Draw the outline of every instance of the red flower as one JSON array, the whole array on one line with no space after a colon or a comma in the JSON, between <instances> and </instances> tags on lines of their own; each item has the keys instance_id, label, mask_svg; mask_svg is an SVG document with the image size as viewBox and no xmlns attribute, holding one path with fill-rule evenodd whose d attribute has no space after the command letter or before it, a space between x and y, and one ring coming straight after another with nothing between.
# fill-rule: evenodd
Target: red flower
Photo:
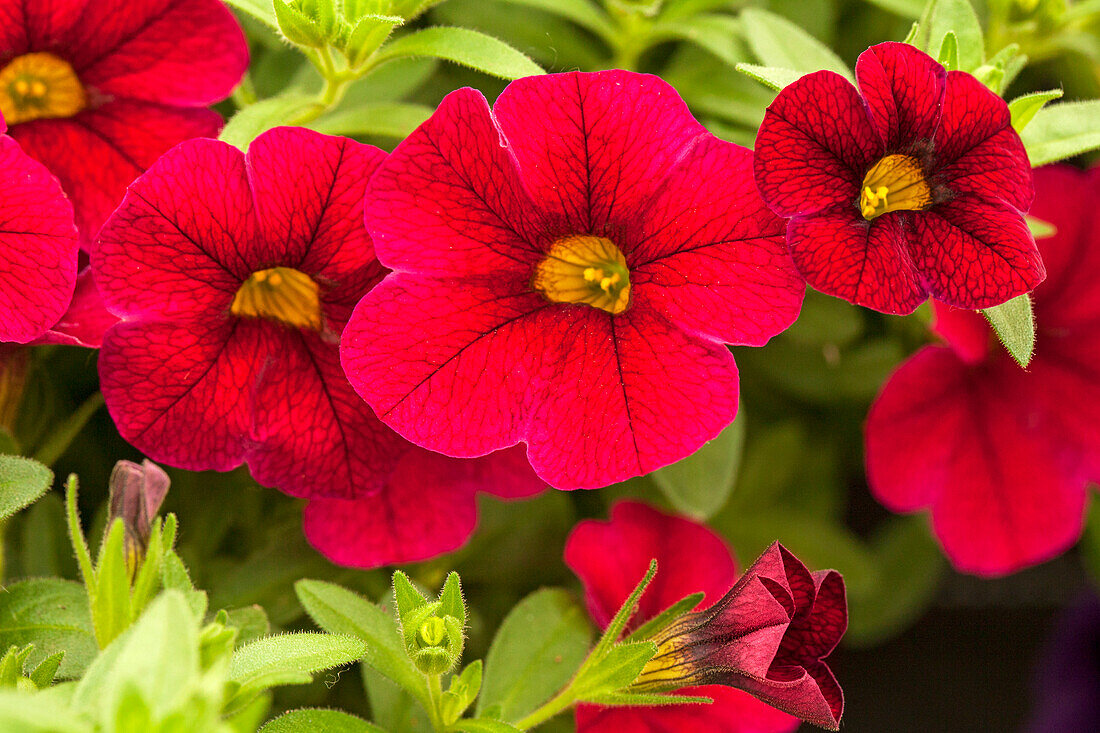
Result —
<instances>
[{"instance_id":1,"label":"red flower","mask_svg":"<svg viewBox=\"0 0 1100 733\"><path fill-rule=\"evenodd\" d=\"M243 36L231 13L216 0L0 0L0 111L25 151L51 169L73 201L83 246L90 245L103 222L119 202L127 185L166 150L186 138L215 135L222 122L217 113L201 108L226 97L247 68L248 55Z\"/></svg>"},{"instance_id":2,"label":"red flower","mask_svg":"<svg viewBox=\"0 0 1100 733\"><path fill-rule=\"evenodd\" d=\"M804 289L782 246L783 225L758 198L749 173L751 151L710 136L693 118L672 88L656 77L613 71L540 76L515 81L501 94L492 113L480 93L467 88L448 95L434 115L397 148L372 179L365 212L382 263L395 270L356 307L342 343L342 360L351 382L386 422L414 442L452 456L471 457L526 441L531 464L545 481L559 488L596 487L647 472L690 454L734 419L737 405L737 371L726 343L761 345L794 321Z\"/></svg>"},{"instance_id":3,"label":"red flower","mask_svg":"<svg viewBox=\"0 0 1100 733\"><path fill-rule=\"evenodd\" d=\"M1055 224L1059 233L1038 243L1051 275L1034 293L1037 336L1035 356L1026 372L1016 365L994 339L982 316L937 305L935 330L947 343L924 347L894 373L871 408L866 427L867 476L874 495L889 508L903 513L931 507L934 528L949 558L961 570L988 576L1007 573L1056 556L1074 543L1081 534L1088 481L1100 479L1100 353L1100 296L1094 284L1100 279L1100 168L1085 174L1065 166L1036 170L1037 195L1032 214Z\"/></svg>"},{"instance_id":4,"label":"red flower","mask_svg":"<svg viewBox=\"0 0 1100 733\"><path fill-rule=\"evenodd\" d=\"M782 90L767 112L756 141L755 176L764 199L777 214L788 217L787 244L798 269L811 285L824 292L887 313L910 313L929 296L959 307L974 309L993 306L1034 288L1044 277L1043 264L1023 217L1034 196L1029 162L1004 101L970 75L959 71L948 72L925 53L903 43L882 43L861 54L855 67L859 90L833 71L810 73Z\"/></svg>"},{"instance_id":5,"label":"red flower","mask_svg":"<svg viewBox=\"0 0 1100 733\"><path fill-rule=\"evenodd\" d=\"M672 730L718 730L741 733L794 730L798 721L752 699L747 693L817 725L836 730L843 710L843 694L823 659L833 650L847 626L843 579L835 571L811 572L776 542L737 582L733 557L721 538L701 524L658 512L640 503L615 504L610 522L584 521L573 530L566 544L565 561L583 581L589 611L600 626L606 625L655 557L658 563L658 575L640 602L635 627L693 592L706 592L705 602L725 594L703 609L686 616L653 638L660 648L635 685L640 689L669 690L683 684L678 693L713 697L714 704L637 709L579 707L577 713L578 732L611 730L638 733Z\"/></svg>"},{"instance_id":6,"label":"red flower","mask_svg":"<svg viewBox=\"0 0 1100 733\"><path fill-rule=\"evenodd\" d=\"M75 291L67 309L45 334L36 340L34 344L57 344L81 346L91 348L100 348L105 331L120 320L107 310L97 287L90 267L86 267L76 277Z\"/></svg>"},{"instance_id":7,"label":"red flower","mask_svg":"<svg viewBox=\"0 0 1100 733\"><path fill-rule=\"evenodd\" d=\"M28 343L42 336L63 314L73 294L76 279L77 243L72 208L54 177L43 166L27 156L13 139L4 134L3 122L0 118L0 187L3 191L0 205L0 342Z\"/></svg>"},{"instance_id":8,"label":"red flower","mask_svg":"<svg viewBox=\"0 0 1100 733\"><path fill-rule=\"evenodd\" d=\"M316 549L337 564L365 568L421 561L457 549L471 536L477 522L476 495L480 490L506 499L525 498L546 490L547 486L536 477L520 448L507 449L482 458L466 460L450 458L409 445L390 475L383 491L358 500L316 499L309 502L303 515L305 537Z\"/></svg>"}]
</instances>

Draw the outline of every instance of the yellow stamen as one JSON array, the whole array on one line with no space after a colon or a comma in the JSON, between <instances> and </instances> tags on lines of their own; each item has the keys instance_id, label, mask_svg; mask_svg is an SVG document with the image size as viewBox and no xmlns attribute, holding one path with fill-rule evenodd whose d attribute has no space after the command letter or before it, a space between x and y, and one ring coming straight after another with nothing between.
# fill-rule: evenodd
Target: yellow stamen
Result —
<instances>
[{"instance_id":1,"label":"yellow stamen","mask_svg":"<svg viewBox=\"0 0 1100 733\"><path fill-rule=\"evenodd\" d=\"M0 70L0 110L9 126L38 119L71 117L88 106L87 94L71 65L62 59L49 53L36 52L22 55L14 58Z\"/></svg>"},{"instance_id":2,"label":"yellow stamen","mask_svg":"<svg viewBox=\"0 0 1100 733\"><path fill-rule=\"evenodd\" d=\"M231 306L231 313L236 316L268 319L293 327L320 331L322 327L319 287L309 276L293 268L277 267L255 272L238 289Z\"/></svg>"},{"instance_id":3,"label":"yellow stamen","mask_svg":"<svg viewBox=\"0 0 1100 733\"><path fill-rule=\"evenodd\" d=\"M867 173L863 181L860 203L860 209L863 217L868 220L890 211L907 210L924 210L932 205L931 189L925 177L919 160L911 156L898 154L884 156Z\"/></svg>"},{"instance_id":4,"label":"yellow stamen","mask_svg":"<svg viewBox=\"0 0 1100 733\"><path fill-rule=\"evenodd\" d=\"M557 240L552 245L546 257L536 268L532 286L552 302L586 304L606 311L614 315L626 311L630 300L629 270L624 256L617 246L606 238L590 235L574 235Z\"/></svg>"}]
</instances>

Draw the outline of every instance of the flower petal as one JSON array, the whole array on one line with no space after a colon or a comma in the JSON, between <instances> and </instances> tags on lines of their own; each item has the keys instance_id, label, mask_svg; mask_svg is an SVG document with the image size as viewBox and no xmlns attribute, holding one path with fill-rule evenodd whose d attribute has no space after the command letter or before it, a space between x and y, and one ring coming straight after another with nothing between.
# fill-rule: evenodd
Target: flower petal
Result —
<instances>
[{"instance_id":1,"label":"flower petal","mask_svg":"<svg viewBox=\"0 0 1100 733\"><path fill-rule=\"evenodd\" d=\"M873 46L859 56L856 66L856 74L860 91L867 105L872 121L888 151L897 152L912 152L912 146L921 142L930 142L936 130L945 93L947 73L943 66L925 53L908 44L889 42Z\"/></svg>"},{"instance_id":2,"label":"flower petal","mask_svg":"<svg viewBox=\"0 0 1100 733\"><path fill-rule=\"evenodd\" d=\"M12 138L0 135L0 190L4 191L0 204L0 341L27 343L41 336L63 313L72 296L76 280L77 250L72 208L55 179L43 166L26 155Z\"/></svg>"},{"instance_id":3,"label":"flower petal","mask_svg":"<svg viewBox=\"0 0 1100 733\"><path fill-rule=\"evenodd\" d=\"M454 459L409 446L381 491L371 496L352 500L318 499L310 501L303 513L304 531L309 542L333 562L346 566L367 568L421 561L456 549L466 542L473 531L477 520L475 494L479 489L516 498L546 489L526 463L522 449L513 448L476 459Z\"/></svg>"},{"instance_id":4,"label":"flower petal","mask_svg":"<svg viewBox=\"0 0 1100 733\"><path fill-rule=\"evenodd\" d=\"M676 694L710 697L713 701L710 705L679 705L656 707L605 708L592 705L578 705L575 711L577 733L603 733L607 731L618 733L668 733L672 731L720 731L724 733L790 733L799 726L798 719L761 702L742 691L721 686L711 685L679 689Z\"/></svg>"},{"instance_id":5,"label":"flower petal","mask_svg":"<svg viewBox=\"0 0 1100 733\"><path fill-rule=\"evenodd\" d=\"M91 268L87 267L77 276L74 294L67 310L53 326L42 337L34 342L38 344L60 344L96 348L101 346L104 332L120 320L106 309L96 285Z\"/></svg>"},{"instance_id":6,"label":"flower petal","mask_svg":"<svg viewBox=\"0 0 1100 733\"><path fill-rule=\"evenodd\" d=\"M228 470L240 465L248 448L248 434L257 372L270 347L261 323L236 320L203 329L167 323L120 323L106 332L98 363L102 391L108 409L123 438L155 460L191 470Z\"/></svg>"},{"instance_id":7,"label":"flower petal","mask_svg":"<svg viewBox=\"0 0 1100 733\"><path fill-rule=\"evenodd\" d=\"M83 81L105 95L185 106L205 106L226 98L241 78L248 64L248 50L242 30L227 8L216 0L93 0L87 2L65 45L74 67Z\"/></svg>"},{"instance_id":8,"label":"flower petal","mask_svg":"<svg viewBox=\"0 0 1100 733\"><path fill-rule=\"evenodd\" d=\"M1045 278L1045 270L1033 238L1022 216L1004 204L961 194L954 199L912 216L913 232L910 242L910 255L928 289L936 299L961 308L976 309L994 306L1035 288Z\"/></svg>"},{"instance_id":9,"label":"flower petal","mask_svg":"<svg viewBox=\"0 0 1100 733\"><path fill-rule=\"evenodd\" d=\"M353 390L340 368L337 345L323 342L320 335L267 322L262 325L270 331L262 372L258 372L253 412L249 426L252 445L246 456L253 477L260 483L296 496L350 499L381 490L407 443L381 423Z\"/></svg>"},{"instance_id":10,"label":"flower petal","mask_svg":"<svg viewBox=\"0 0 1100 733\"><path fill-rule=\"evenodd\" d=\"M216 135L222 120L215 112L202 109L184 109L123 100L116 100L66 119L41 119L14 126L10 134L18 140L27 153L44 164L61 182L63 188L73 201L82 247L90 250L101 226L118 205L130 183L172 146L188 138Z\"/></svg>"},{"instance_id":11,"label":"flower petal","mask_svg":"<svg viewBox=\"0 0 1100 733\"><path fill-rule=\"evenodd\" d=\"M53 0L49 2L25 2L21 0L0 0L0 48L5 61L11 56L20 55L28 51L57 45L78 22L85 7L91 0Z\"/></svg>"},{"instance_id":12,"label":"flower petal","mask_svg":"<svg viewBox=\"0 0 1100 733\"><path fill-rule=\"evenodd\" d=\"M797 268L810 285L823 292L885 313L904 314L912 312L927 296L909 257L902 215L895 212L884 214L869 223L853 208L793 219L788 224L787 243Z\"/></svg>"},{"instance_id":13,"label":"flower petal","mask_svg":"<svg viewBox=\"0 0 1100 733\"><path fill-rule=\"evenodd\" d=\"M854 86L832 71L820 71L805 76L784 88L768 108L756 138L754 172L756 182L764 199L774 212L786 217L812 214L834 206L856 207L862 181L871 164L883 154L883 145L869 119L863 102Z\"/></svg>"},{"instance_id":14,"label":"flower petal","mask_svg":"<svg viewBox=\"0 0 1100 733\"><path fill-rule=\"evenodd\" d=\"M514 153L532 197L564 223L568 233L590 233L621 242L623 233L636 227L641 208L663 186L666 173L696 137L707 134L672 87L658 77L616 70L593 73L573 73L526 77L510 84L494 104L494 113Z\"/></svg>"},{"instance_id":15,"label":"flower petal","mask_svg":"<svg viewBox=\"0 0 1100 733\"><path fill-rule=\"evenodd\" d=\"M534 205L524 189L514 159L480 92L467 88L449 94L432 116L393 151L371 180L366 199L366 222L381 263L393 269L441 276L483 275L503 270L522 270L529 278L540 255L528 232Z\"/></svg>"},{"instance_id":16,"label":"flower petal","mask_svg":"<svg viewBox=\"0 0 1100 733\"><path fill-rule=\"evenodd\" d=\"M193 140L169 152L130 187L122 204L103 228L92 263L104 301L111 311L123 317L208 318L226 314L237 290L259 263L261 253L256 251L257 224L241 151L214 140Z\"/></svg>"},{"instance_id":17,"label":"flower petal","mask_svg":"<svg viewBox=\"0 0 1100 733\"><path fill-rule=\"evenodd\" d=\"M721 598L738 577L734 556L725 540L704 525L688 519L660 512L640 502L622 501L612 507L609 521L586 520L578 523L570 533L564 549L564 561L578 577L585 589L586 604L591 616L601 628L606 626L646 572L652 558L658 561L658 573L642 598L632 626L638 626L688 595L701 591L707 594L701 605L708 605Z\"/></svg>"},{"instance_id":18,"label":"flower petal","mask_svg":"<svg viewBox=\"0 0 1100 733\"><path fill-rule=\"evenodd\" d=\"M785 222L775 216L761 200L752 179L752 152L744 148L709 136L700 137L668 175L662 192L646 207L647 215L643 218L641 239L633 243L629 260L635 297L647 299L684 330L727 343L762 345L797 319L805 289L784 245Z\"/></svg>"},{"instance_id":19,"label":"flower petal","mask_svg":"<svg viewBox=\"0 0 1100 733\"><path fill-rule=\"evenodd\" d=\"M381 279L384 270L376 261L373 245L366 230L361 212L367 181L385 158L385 153L377 148L340 137L327 136L302 128L279 127L265 132L250 144L247 156L248 180L254 195L261 236L258 245L267 261L294 268L311 276L323 288L322 299L337 331L341 328L362 295Z\"/></svg>"}]
</instances>

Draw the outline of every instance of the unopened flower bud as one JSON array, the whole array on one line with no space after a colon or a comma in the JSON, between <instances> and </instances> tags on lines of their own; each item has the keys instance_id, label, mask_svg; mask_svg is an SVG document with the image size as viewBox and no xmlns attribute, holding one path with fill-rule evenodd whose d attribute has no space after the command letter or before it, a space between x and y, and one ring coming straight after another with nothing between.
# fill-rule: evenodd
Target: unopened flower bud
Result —
<instances>
[{"instance_id":1,"label":"unopened flower bud","mask_svg":"<svg viewBox=\"0 0 1100 733\"><path fill-rule=\"evenodd\" d=\"M442 618L433 617L426 620L420 627L418 633L418 644L421 648L428 647L440 647L447 639L447 635L446 626Z\"/></svg>"},{"instance_id":2,"label":"unopened flower bud","mask_svg":"<svg viewBox=\"0 0 1100 733\"><path fill-rule=\"evenodd\" d=\"M117 518L123 521L125 533L125 548L128 568L133 572L143 559L148 546L152 520L161 506L170 484L169 476L158 466L146 458L141 465L125 460L117 462L112 472L109 483L109 524Z\"/></svg>"}]
</instances>

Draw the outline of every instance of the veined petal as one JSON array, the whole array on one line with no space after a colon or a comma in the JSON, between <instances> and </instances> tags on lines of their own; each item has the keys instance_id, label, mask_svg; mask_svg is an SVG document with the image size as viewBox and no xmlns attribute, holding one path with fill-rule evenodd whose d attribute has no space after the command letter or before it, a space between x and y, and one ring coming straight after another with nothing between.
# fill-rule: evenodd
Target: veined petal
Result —
<instances>
[{"instance_id":1,"label":"veined petal","mask_svg":"<svg viewBox=\"0 0 1100 733\"><path fill-rule=\"evenodd\" d=\"M871 119L887 151L905 152L924 141L925 147L932 139L937 127L945 93L947 73L943 66L925 53L908 44L889 42L873 46L859 56L855 67L860 91L867 105Z\"/></svg>"}]
</instances>

